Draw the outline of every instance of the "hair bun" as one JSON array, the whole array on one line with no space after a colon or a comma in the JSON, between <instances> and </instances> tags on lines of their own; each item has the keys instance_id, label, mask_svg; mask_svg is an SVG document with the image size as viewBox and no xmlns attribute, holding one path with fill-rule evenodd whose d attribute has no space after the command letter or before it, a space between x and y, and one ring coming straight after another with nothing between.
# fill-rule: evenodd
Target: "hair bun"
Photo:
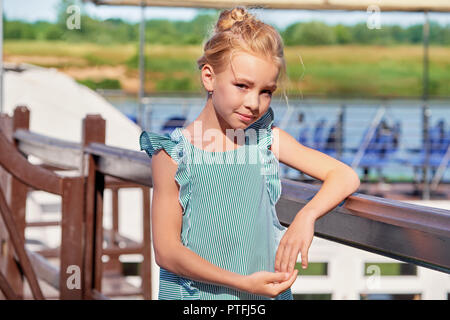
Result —
<instances>
[{"instance_id":1,"label":"hair bun","mask_svg":"<svg viewBox=\"0 0 450 320\"><path fill-rule=\"evenodd\" d=\"M241 21L247 18L249 14L248 13L245 9L241 7L236 7L238 8L234 8L231 12L231 17L236 21Z\"/></svg>"},{"instance_id":2,"label":"hair bun","mask_svg":"<svg viewBox=\"0 0 450 320\"><path fill-rule=\"evenodd\" d=\"M216 32L221 32L229 29L233 26L235 22L242 21L250 17L251 16L244 7L236 7L230 10L225 10L221 13L216 26Z\"/></svg>"}]
</instances>

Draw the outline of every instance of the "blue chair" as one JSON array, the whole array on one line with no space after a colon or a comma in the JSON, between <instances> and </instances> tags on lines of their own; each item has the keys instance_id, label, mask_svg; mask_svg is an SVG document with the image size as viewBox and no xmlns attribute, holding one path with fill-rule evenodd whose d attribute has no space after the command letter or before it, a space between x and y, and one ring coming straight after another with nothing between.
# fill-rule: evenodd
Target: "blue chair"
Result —
<instances>
[{"instance_id":1,"label":"blue chair","mask_svg":"<svg viewBox=\"0 0 450 320\"><path fill-rule=\"evenodd\" d=\"M304 125L300 130L299 135L297 140L303 145L310 147L310 142L309 131L310 129L308 125Z\"/></svg>"},{"instance_id":2,"label":"blue chair","mask_svg":"<svg viewBox=\"0 0 450 320\"><path fill-rule=\"evenodd\" d=\"M375 130L374 134L369 142L364 154L361 159L359 163L359 167L373 167L380 168L387 165L389 161L389 158L386 151L388 142L390 141L389 134L382 129L379 125Z\"/></svg>"},{"instance_id":3,"label":"blue chair","mask_svg":"<svg viewBox=\"0 0 450 320\"><path fill-rule=\"evenodd\" d=\"M322 118L317 122L314 130L313 139L313 143L312 147L317 150L323 152L325 145L325 130L326 120Z\"/></svg>"},{"instance_id":4,"label":"blue chair","mask_svg":"<svg viewBox=\"0 0 450 320\"><path fill-rule=\"evenodd\" d=\"M164 124L161 130L162 135L163 134L167 133L169 134L175 129L179 127L183 127L186 121L186 118L182 116L176 116L169 118Z\"/></svg>"},{"instance_id":5,"label":"blue chair","mask_svg":"<svg viewBox=\"0 0 450 320\"><path fill-rule=\"evenodd\" d=\"M391 129L384 120L382 120L376 128L374 133L370 140L366 149L358 165L364 169L364 176L366 179L371 168L375 168L377 170L379 178L383 180L383 176L382 169L386 166L396 161L396 154L398 150L401 131L401 124L398 120ZM362 144L369 129L367 128L361 142Z\"/></svg>"},{"instance_id":6,"label":"blue chair","mask_svg":"<svg viewBox=\"0 0 450 320\"><path fill-rule=\"evenodd\" d=\"M444 119L439 119L435 126L429 128L428 133L428 138L427 142L429 147L429 160L428 165L434 170L439 166L446 152L450 142L450 130L447 134L445 131L445 123ZM425 166L427 161L426 156L426 144L422 138L422 148L409 149L407 150L409 154L406 158L400 159L398 160L403 164L412 166L416 169Z\"/></svg>"},{"instance_id":7,"label":"blue chair","mask_svg":"<svg viewBox=\"0 0 450 320\"><path fill-rule=\"evenodd\" d=\"M298 141L307 146L321 152L326 154L343 162L349 164L353 160L349 157L345 156L338 157L337 152L336 146L337 140L337 122L331 126L326 135L326 127L325 129L326 120L322 118L316 124L313 135L313 142L309 144L308 127L301 128L299 136Z\"/></svg>"}]
</instances>

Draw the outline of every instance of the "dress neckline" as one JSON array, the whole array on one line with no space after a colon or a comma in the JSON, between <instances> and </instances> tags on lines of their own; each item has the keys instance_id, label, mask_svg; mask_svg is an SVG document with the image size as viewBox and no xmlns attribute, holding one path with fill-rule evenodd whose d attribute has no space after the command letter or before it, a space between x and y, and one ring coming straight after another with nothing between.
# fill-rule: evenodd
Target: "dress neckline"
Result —
<instances>
[{"instance_id":1,"label":"dress neckline","mask_svg":"<svg viewBox=\"0 0 450 320\"><path fill-rule=\"evenodd\" d=\"M172 135L181 137L186 143L191 146L193 150L197 150L199 152L203 152L203 153L212 155L215 154L222 154L233 153L237 151L246 147L247 143L247 135L245 139L246 140L244 144L236 149L223 151L208 151L195 146L185 137L181 130L186 128L184 127L176 127L170 136ZM272 107L269 106L268 110L256 121L249 126L244 131L251 129L259 130L261 129L270 130L272 124L274 120L274 113Z\"/></svg>"},{"instance_id":2,"label":"dress neckline","mask_svg":"<svg viewBox=\"0 0 450 320\"><path fill-rule=\"evenodd\" d=\"M192 144L186 137L182 132L182 128L183 130L184 128L178 127L174 129L177 130L178 130L181 137L194 149L207 154L221 154L235 152L245 147L246 145L246 143L245 143L237 148L231 150L219 151L208 151L198 147Z\"/></svg>"}]
</instances>

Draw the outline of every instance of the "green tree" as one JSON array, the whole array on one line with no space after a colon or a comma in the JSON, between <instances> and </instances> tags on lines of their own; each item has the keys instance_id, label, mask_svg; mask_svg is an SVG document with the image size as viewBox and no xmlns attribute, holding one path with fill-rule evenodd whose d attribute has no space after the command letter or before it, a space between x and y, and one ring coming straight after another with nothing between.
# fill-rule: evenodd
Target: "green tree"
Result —
<instances>
[{"instance_id":1,"label":"green tree","mask_svg":"<svg viewBox=\"0 0 450 320\"><path fill-rule=\"evenodd\" d=\"M372 31L368 28L366 23L359 23L352 27L352 37L356 43L367 44L369 44L372 40L372 38L373 34L369 31Z\"/></svg>"},{"instance_id":2,"label":"green tree","mask_svg":"<svg viewBox=\"0 0 450 320\"><path fill-rule=\"evenodd\" d=\"M32 39L36 39L36 32L33 28L31 24L25 22L19 21L7 21L4 25L4 39L26 39L30 40Z\"/></svg>"},{"instance_id":3,"label":"green tree","mask_svg":"<svg viewBox=\"0 0 450 320\"><path fill-rule=\"evenodd\" d=\"M423 38L423 26L420 24L416 24L418 25L415 25L408 27L406 31L408 42L415 44L416 43L421 43Z\"/></svg>"},{"instance_id":4,"label":"green tree","mask_svg":"<svg viewBox=\"0 0 450 320\"><path fill-rule=\"evenodd\" d=\"M284 33L285 43L288 45L323 45L332 44L336 42L336 36L331 27L321 22L313 21L306 23L298 23L291 25L286 29Z\"/></svg>"},{"instance_id":5,"label":"green tree","mask_svg":"<svg viewBox=\"0 0 450 320\"><path fill-rule=\"evenodd\" d=\"M335 36L336 38L336 42L340 44L347 44L353 42L352 35L351 31L349 30L352 28L342 25L343 24L339 24L334 27Z\"/></svg>"}]
</instances>

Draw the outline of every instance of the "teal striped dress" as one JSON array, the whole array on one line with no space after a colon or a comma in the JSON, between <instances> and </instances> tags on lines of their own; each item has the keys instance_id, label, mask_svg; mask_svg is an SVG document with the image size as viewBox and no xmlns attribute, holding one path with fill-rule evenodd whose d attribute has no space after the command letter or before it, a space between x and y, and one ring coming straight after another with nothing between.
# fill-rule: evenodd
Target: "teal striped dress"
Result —
<instances>
[{"instance_id":1,"label":"teal striped dress","mask_svg":"<svg viewBox=\"0 0 450 320\"><path fill-rule=\"evenodd\" d=\"M280 224L274 208L281 194L281 184L278 173L279 165L278 161L270 149L272 141L272 126L274 118L273 111L270 107L266 113L244 130L246 142L236 149L222 152L211 152L196 147L183 135L181 128L176 128L169 134L164 135L143 131L140 136L140 146L150 157L158 150L163 148L178 164L175 179L180 187L179 194L179 201L183 209L181 239L183 245L210 262L224 269L243 275L248 275L258 271L274 271L275 257L279 242L286 228ZM164 300L168 299L189 300L194 299L207 300L211 299L232 300L237 299L256 300L269 298L221 286L188 279L160 267L159 299ZM288 288L275 299L292 300L292 294Z\"/></svg>"}]
</instances>

